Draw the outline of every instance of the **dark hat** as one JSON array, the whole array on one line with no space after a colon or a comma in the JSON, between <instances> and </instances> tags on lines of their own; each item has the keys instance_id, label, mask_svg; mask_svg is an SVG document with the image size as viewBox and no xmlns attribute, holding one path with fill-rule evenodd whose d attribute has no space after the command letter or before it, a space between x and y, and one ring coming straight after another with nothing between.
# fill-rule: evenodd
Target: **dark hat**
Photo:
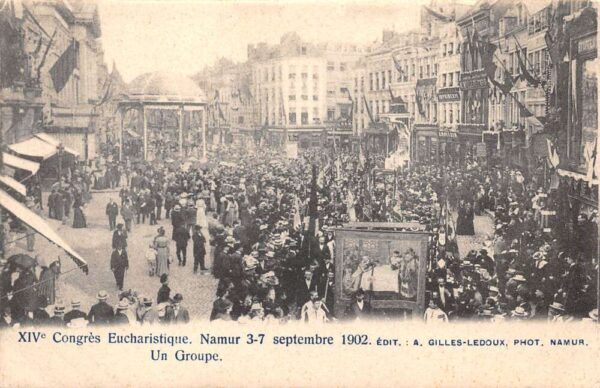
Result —
<instances>
[{"instance_id":1,"label":"dark hat","mask_svg":"<svg viewBox=\"0 0 600 388\"><path fill-rule=\"evenodd\" d=\"M173 300L176 302L181 302L183 300L183 296L179 293L178 293L174 296Z\"/></svg>"},{"instance_id":2,"label":"dark hat","mask_svg":"<svg viewBox=\"0 0 600 388\"><path fill-rule=\"evenodd\" d=\"M168 281L168 275L165 273L163 273L160 277L160 283L163 284L167 283Z\"/></svg>"}]
</instances>

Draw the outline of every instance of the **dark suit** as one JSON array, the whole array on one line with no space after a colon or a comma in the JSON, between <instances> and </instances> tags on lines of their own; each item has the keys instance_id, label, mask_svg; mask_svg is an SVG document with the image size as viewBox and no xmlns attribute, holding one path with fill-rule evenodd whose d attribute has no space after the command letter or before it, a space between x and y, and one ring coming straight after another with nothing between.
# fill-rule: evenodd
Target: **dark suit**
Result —
<instances>
[{"instance_id":1,"label":"dark suit","mask_svg":"<svg viewBox=\"0 0 600 388\"><path fill-rule=\"evenodd\" d=\"M89 312L87 317L90 324L101 325L110 323L114 317L114 313L113 308L104 301L99 301L97 304L93 305Z\"/></svg>"},{"instance_id":2,"label":"dark suit","mask_svg":"<svg viewBox=\"0 0 600 388\"><path fill-rule=\"evenodd\" d=\"M362 310L355 299L350 305L348 305L345 311L345 318L350 320L359 319L364 319L369 317L372 313L372 309L370 303L365 300L363 302L363 306Z\"/></svg>"},{"instance_id":3,"label":"dark suit","mask_svg":"<svg viewBox=\"0 0 600 388\"><path fill-rule=\"evenodd\" d=\"M73 309L65 314L64 319L65 323L69 324L72 320L82 318L87 318L86 314L82 311L78 309Z\"/></svg>"},{"instance_id":4,"label":"dark suit","mask_svg":"<svg viewBox=\"0 0 600 388\"><path fill-rule=\"evenodd\" d=\"M180 306L176 314L174 309L171 305L166 311L165 320L172 324L177 324L188 323L190 319L188 310L185 308Z\"/></svg>"},{"instance_id":5,"label":"dark suit","mask_svg":"<svg viewBox=\"0 0 600 388\"><path fill-rule=\"evenodd\" d=\"M54 316L49 319L48 324L49 326L53 326L62 327L66 326L66 324L62 317L58 316Z\"/></svg>"},{"instance_id":6,"label":"dark suit","mask_svg":"<svg viewBox=\"0 0 600 388\"><path fill-rule=\"evenodd\" d=\"M115 202L112 202L106 205L106 215L108 216L109 222L109 227L111 231L115 229L116 227L116 221L118 213L119 213L118 206Z\"/></svg>"},{"instance_id":7,"label":"dark suit","mask_svg":"<svg viewBox=\"0 0 600 388\"><path fill-rule=\"evenodd\" d=\"M194 233L192 238L193 240L194 270L195 273L199 265L201 270L206 270L205 265L205 260L204 262L206 251L205 246L206 240L202 234L198 232Z\"/></svg>"},{"instance_id":8,"label":"dark suit","mask_svg":"<svg viewBox=\"0 0 600 388\"><path fill-rule=\"evenodd\" d=\"M310 291L318 291L318 282L314 274L311 280L310 284L307 288L307 283L305 278L303 277L299 280L298 284L296 297L297 305L301 307L310 300Z\"/></svg>"},{"instance_id":9,"label":"dark suit","mask_svg":"<svg viewBox=\"0 0 600 388\"><path fill-rule=\"evenodd\" d=\"M112 243L112 248L115 249L119 247L123 248L124 250L127 246L127 233L124 231L119 232L117 229L113 234Z\"/></svg>"},{"instance_id":10,"label":"dark suit","mask_svg":"<svg viewBox=\"0 0 600 388\"><path fill-rule=\"evenodd\" d=\"M115 325L128 325L129 323L129 318L124 314L120 312L118 312L114 315L112 323Z\"/></svg>"},{"instance_id":11,"label":"dark suit","mask_svg":"<svg viewBox=\"0 0 600 388\"><path fill-rule=\"evenodd\" d=\"M110 266L113 273L115 277L116 283L119 290L122 290L123 286L125 271L128 267L128 256L126 251L124 250L119 251L115 249L111 256L111 261Z\"/></svg>"}]
</instances>

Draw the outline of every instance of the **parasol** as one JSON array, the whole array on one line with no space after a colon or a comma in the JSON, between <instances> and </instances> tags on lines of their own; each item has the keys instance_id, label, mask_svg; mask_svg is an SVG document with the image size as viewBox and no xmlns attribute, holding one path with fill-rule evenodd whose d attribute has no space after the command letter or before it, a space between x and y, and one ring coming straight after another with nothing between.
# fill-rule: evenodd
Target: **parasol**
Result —
<instances>
[{"instance_id":1,"label":"parasol","mask_svg":"<svg viewBox=\"0 0 600 388\"><path fill-rule=\"evenodd\" d=\"M25 269L33 267L37 264L37 260L28 255L24 254L17 254L10 256L7 261L10 263L17 265Z\"/></svg>"}]
</instances>

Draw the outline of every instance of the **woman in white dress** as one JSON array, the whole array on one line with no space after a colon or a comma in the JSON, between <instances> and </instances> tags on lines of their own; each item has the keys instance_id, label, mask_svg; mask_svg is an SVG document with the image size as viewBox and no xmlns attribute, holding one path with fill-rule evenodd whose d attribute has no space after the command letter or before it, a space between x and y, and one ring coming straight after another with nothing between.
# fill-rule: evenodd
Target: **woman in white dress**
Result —
<instances>
[{"instance_id":1,"label":"woman in white dress","mask_svg":"<svg viewBox=\"0 0 600 388\"><path fill-rule=\"evenodd\" d=\"M353 193L350 191L348 191L348 194L346 198L346 204L350 222L356 222L357 218L356 216L355 203L355 199Z\"/></svg>"}]
</instances>

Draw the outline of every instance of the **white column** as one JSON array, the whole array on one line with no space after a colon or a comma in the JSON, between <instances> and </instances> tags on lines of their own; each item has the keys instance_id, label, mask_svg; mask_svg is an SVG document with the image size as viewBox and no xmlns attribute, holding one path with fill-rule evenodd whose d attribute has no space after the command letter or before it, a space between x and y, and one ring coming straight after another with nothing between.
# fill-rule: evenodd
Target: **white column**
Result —
<instances>
[{"instance_id":1,"label":"white column","mask_svg":"<svg viewBox=\"0 0 600 388\"><path fill-rule=\"evenodd\" d=\"M202 112L201 118L202 138L203 154L203 158L206 158L207 145L206 143L207 123L207 112L205 107L201 112Z\"/></svg>"},{"instance_id":2,"label":"white column","mask_svg":"<svg viewBox=\"0 0 600 388\"><path fill-rule=\"evenodd\" d=\"M184 108L182 104L179 111L179 146L180 156L183 160L184 157L183 144L183 137L184 117Z\"/></svg>"},{"instance_id":3,"label":"white column","mask_svg":"<svg viewBox=\"0 0 600 388\"><path fill-rule=\"evenodd\" d=\"M144 160L147 160L148 156L148 141L147 124L146 111L144 106L142 105L141 111L142 115L143 127L143 148L144 146L143 152Z\"/></svg>"}]
</instances>

